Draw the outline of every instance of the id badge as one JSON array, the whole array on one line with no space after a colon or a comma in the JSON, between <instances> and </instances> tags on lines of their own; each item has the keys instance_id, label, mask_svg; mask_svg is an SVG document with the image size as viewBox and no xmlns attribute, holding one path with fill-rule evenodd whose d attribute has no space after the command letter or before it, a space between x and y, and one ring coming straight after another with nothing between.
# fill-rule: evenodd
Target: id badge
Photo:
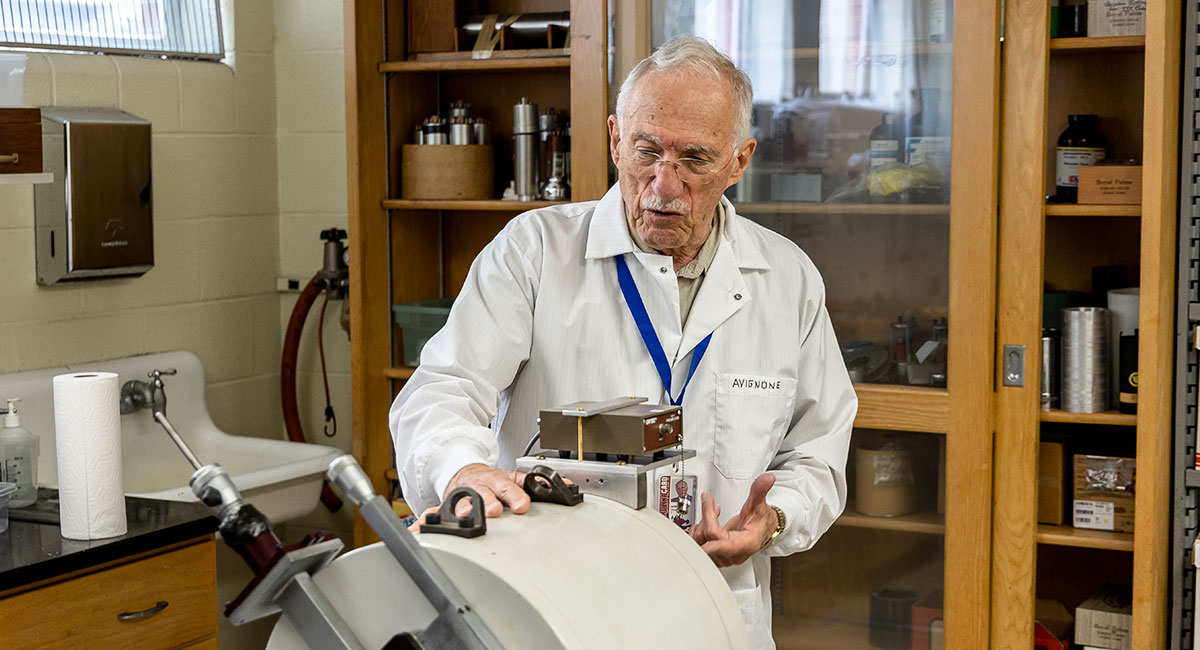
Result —
<instances>
[{"instance_id":1,"label":"id badge","mask_svg":"<svg viewBox=\"0 0 1200 650\"><path fill-rule=\"evenodd\" d=\"M698 518L699 502L697 488L698 484L696 475L674 474L670 474L659 477L659 511L686 532L690 532L691 527L695 524Z\"/></svg>"}]
</instances>

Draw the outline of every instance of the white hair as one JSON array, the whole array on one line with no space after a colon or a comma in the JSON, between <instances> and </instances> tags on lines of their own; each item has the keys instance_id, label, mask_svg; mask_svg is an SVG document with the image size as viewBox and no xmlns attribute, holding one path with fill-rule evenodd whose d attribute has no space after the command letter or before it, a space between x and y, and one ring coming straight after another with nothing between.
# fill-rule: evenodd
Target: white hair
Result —
<instances>
[{"instance_id":1,"label":"white hair","mask_svg":"<svg viewBox=\"0 0 1200 650\"><path fill-rule=\"evenodd\" d=\"M657 50L634 66L621 85L616 102L616 116L619 129L623 128L628 98L637 82L649 72L677 70L683 68L706 72L727 83L734 99L735 106L734 125L738 143L750 137L751 115L753 92L750 78L725 55L716 49L706 40L696 37L685 36L676 38L662 45Z\"/></svg>"}]
</instances>

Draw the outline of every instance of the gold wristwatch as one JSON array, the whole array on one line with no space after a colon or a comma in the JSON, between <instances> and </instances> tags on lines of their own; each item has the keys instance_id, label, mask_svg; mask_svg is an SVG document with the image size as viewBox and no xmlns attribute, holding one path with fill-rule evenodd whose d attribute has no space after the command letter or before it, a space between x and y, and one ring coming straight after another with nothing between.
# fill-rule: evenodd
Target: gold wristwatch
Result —
<instances>
[{"instance_id":1,"label":"gold wristwatch","mask_svg":"<svg viewBox=\"0 0 1200 650\"><path fill-rule=\"evenodd\" d=\"M769 547L781 533L785 530L787 521L785 514L782 509L776 506L771 506L775 513L777 518L777 524L776 528L768 538L763 543L759 550Z\"/></svg>"}]
</instances>

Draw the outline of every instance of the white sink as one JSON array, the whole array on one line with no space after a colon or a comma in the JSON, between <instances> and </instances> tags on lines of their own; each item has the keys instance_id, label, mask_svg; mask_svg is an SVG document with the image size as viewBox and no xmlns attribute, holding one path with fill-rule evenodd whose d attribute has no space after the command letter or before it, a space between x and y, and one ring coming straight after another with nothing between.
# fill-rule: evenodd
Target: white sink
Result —
<instances>
[{"instance_id":1,"label":"white sink","mask_svg":"<svg viewBox=\"0 0 1200 650\"><path fill-rule=\"evenodd\" d=\"M7 397L21 397L18 407L22 425L40 437L39 485L57 486L57 475L52 378L60 374L87 371L117 372L120 384L132 379L146 380L149 370L175 368L179 374L164 377L168 419L202 464L217 462L230 474L244 497L277 524L307 514L317 505L324 472L331 461L345 452L333 447L226 434L215 426L206 408L203 368L199 359L191 352L177 351L0 375L0 405ZM187 484L194 469L146 409L121 416L124 484L127 495L176 501L197 501ZM263 408L279 409L277 404L263 404Z\"/></svg>"}]
</instances>

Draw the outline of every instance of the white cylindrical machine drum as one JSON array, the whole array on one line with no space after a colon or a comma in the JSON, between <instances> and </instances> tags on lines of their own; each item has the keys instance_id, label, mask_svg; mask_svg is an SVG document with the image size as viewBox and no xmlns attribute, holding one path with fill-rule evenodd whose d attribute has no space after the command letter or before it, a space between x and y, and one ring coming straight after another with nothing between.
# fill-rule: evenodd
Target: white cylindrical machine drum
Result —
<instances>
[{"instance_id":1,"label":"white cylindrical machine drum","mask_svg":"<svg viewBox=\"0 0 1200 650\"><path fill-rule=\"evenodd\" d=\"M716 567L693 540L662 515L649 509L635 510L596 495L587 495L583 503L573 507L535 502L524 516L508 512L487 522L487 534L471 539L439 534L417 534L421 542L507 649L560 649L666 648L749 649L748 633L734 597ZM435 618L434 610L388 550L379 543L346 553L314 576L317 583L366 648L380 648L397 632L421 630ZM267 650L308 648L286 615L282 617L273 632Z\"/></svg>"}]
</instances>

